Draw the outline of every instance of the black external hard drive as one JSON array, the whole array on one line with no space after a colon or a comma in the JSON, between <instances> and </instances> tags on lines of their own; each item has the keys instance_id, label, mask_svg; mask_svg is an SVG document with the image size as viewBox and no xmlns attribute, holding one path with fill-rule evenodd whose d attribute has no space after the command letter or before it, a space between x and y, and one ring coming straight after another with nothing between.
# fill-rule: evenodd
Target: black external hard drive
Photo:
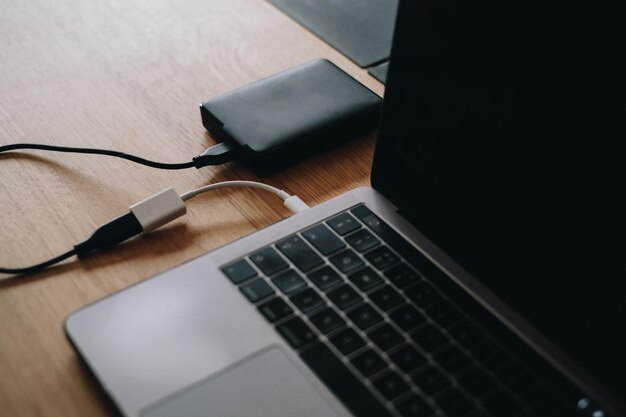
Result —
<instances>
[{"instance_id":1,"label":"black external hard drive","mask_svg":"<svg viewBox=\"0 0 626 417\"><path fill-rule=\"evenodd\" d=\"M203 102L200 108L204 127L219 141L234 143L236 157L258 174L268 174L283 166L291 164L313 153L326 149L331 146L369 133L377 127L382 99L377 95L327 60L318 59L269 77Z\"/></svg>"}]
</instances>

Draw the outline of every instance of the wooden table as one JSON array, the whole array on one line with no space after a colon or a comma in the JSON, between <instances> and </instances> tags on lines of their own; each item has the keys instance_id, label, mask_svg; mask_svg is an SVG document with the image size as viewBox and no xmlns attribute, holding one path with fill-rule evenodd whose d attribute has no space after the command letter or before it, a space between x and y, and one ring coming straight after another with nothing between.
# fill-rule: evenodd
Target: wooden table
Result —
<instances>
[{"instance_id":1,"label":"wooden table","mask_svg":"<svg viewBox=\"0 0 626 417\"><path fill-rule=\"evenodd\" d=\"M0 144L29 142L115 149L165 162L185 162L215 142L202 127L198 106L202 100L318 57L326 57L382 96L383 85L264 0L163 0L57 1L29 0L21 2L4 2L0 16ZM106 416L114 413L64 337L63 320L71 311L285 217L289 214L276 197L258 190L219 190L195 199L188 206L188 215L157 231L81 261L74 258L47 271L28 277L11 279L3 274L0 286L0 416ZM0 155L0 265L5 267L30 265L63 253L88 236L97 226L127 211L128 206L170 186L181 192L220 180L259 179L238 164L183 171L161 171L109 157L30 151ZM261 180L294 193L313 206L353 187L368 184L374 139L372 134Z\"/></svg>"}]
</instances>

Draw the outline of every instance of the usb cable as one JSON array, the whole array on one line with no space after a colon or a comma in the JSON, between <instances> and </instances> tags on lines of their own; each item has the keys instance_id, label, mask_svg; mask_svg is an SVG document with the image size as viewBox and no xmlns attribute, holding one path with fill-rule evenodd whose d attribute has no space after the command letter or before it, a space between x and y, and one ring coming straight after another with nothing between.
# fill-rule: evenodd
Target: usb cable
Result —
<instances>
[{"instance_id":1,"label":"usb cable","mask_svg":"<svg viewBox=\"0 0 626 417\"><path fill-rule=\"evenodd\" d=\"M93 154L110 156L123 159L154 168L168 170L178 170L192 168L200 168L210 165L220 165L233 160L237 157L239 149L238 145L232 141L224 141L208 148L203 153L192 158L192 161L180 163L165 163L153 161L140 157L122 152L113 150L94 148L88 148L61 146L31 143L18 143L0 146L0 153L21 150L38 150L67 153Z\"/></svg>"},{"instance_id":2,"label":"usb cable","mask_svg":"<svg viewBox=\"0 0 626 417\"><path fill-rule=\"evenodd\" d=\"M171 188L165 190L131 206L129 212L101 226L88 238L84 241L75 245L73 249L57 257L33 266L21 268L6 268L0 267L0 273L20 275L37 272L75 255L82 257L92 252L109 248L121 243L134 236L144 233L148 233L160 227L185 214L186 210L185 202L203 193L220 188L229 187L251 187L271 192L283 200L285 206L294 214L305 210L310 207L297 196L288 193L275 187L262 183L250 181L226 181L205 186L179 195Z\"/></svg>"}]
</instances>

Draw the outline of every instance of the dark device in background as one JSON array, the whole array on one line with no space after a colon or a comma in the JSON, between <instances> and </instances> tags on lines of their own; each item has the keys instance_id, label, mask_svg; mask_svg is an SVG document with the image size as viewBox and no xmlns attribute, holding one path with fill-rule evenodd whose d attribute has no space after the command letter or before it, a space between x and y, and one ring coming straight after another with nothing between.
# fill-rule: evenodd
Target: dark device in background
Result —
<instances>
[{"instance_id":1,"label":"dark device in background","mask_svg":"<svg viewBox=\"0 0 626 417\"><path fill-rule=\"evenodd\" d=\"M200 108L204 127L221 141L232 144L236 157L258 174L267 174L317 152L371 132L377 127L382 99L329 61L318 59L272 76L203 102Z\"/></svg>"},{"instance_id":2,"label":"dark device in background","mask_svg":"<svg viewBox=\"0 0 626 417\"><path fill-rule=\"evenodd\" d=\"M394 24L399 0L268 0L273 4L329 44L341 52L358 65L364 68L370 68L369 73L381 82L385 82L387 68L386 64L390 56Z\"/></svg>"},{"instance_id":3,"label":"dark device in background","mask_svg":"<svg viewBox=\"0 0 626 417\"><path fill-rule=\"evenodd\" d=\"M380 133L371 180L422 231L578 363L601 384L602 390L622 402L626 396L626 239L624 191L626 185L624 57L624 35L621 6L611 2L590 3L575 1L564 6L554 3L443 1L401 1L383 116L385 127ZM420 16L407 22L405 15Z\"/></svg>"}]
</instances>

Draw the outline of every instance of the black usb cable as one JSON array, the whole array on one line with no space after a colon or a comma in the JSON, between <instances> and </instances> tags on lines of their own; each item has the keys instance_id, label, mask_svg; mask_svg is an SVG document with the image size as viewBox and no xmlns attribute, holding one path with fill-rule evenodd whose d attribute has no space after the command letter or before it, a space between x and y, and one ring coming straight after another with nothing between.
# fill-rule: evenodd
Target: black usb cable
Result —
<instances>
[{"instance_id":1,"label":"black usb cable","mask_svg":"<svg viewBox=\"0 0 626 417\"><path fill-rule=\"evenodd\" d=\"M179 170L191 168L200 168L210 165L219 165L231 161L237 157L238 146L233 141L225 141L209 148L203 153L192 158L192 161L181 163L165 163L157 162L118 151L94 148L69 147L29 143L19 143L0 146L0 153L18 150L40 150L56 152L104 155L123 159L154 168L169 170Z\"/></svg>"}]
</instances>

